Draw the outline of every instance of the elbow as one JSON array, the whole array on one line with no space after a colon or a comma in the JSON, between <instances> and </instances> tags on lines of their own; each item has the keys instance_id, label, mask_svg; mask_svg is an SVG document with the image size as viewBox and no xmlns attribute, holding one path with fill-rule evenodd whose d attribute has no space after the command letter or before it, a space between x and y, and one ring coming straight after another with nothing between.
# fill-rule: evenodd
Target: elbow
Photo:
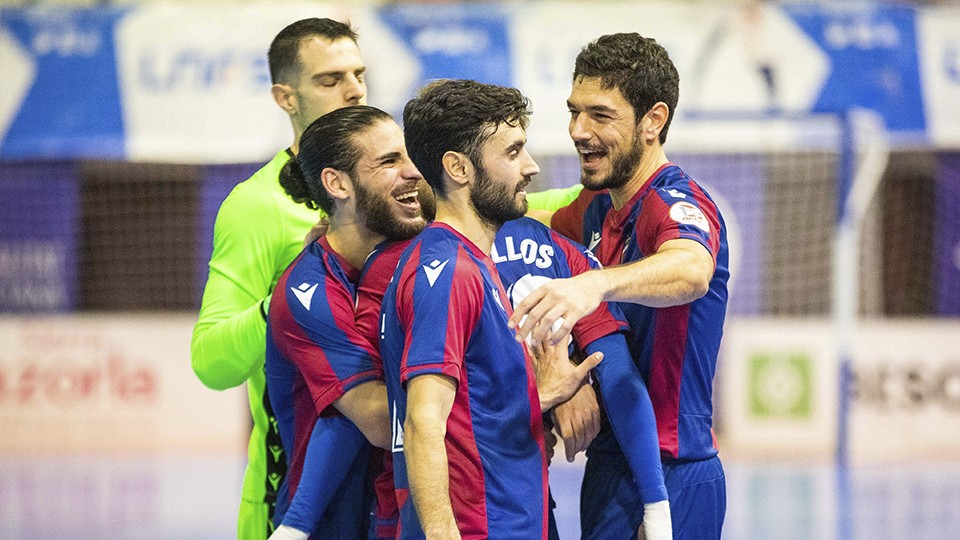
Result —
<instances>
[{"instance_id":1,"label":"elbow","mask_svg":"<svg viewBox=\"0 0 960 540\"><path fill-rule=\"evenodd\" d=\"M709 290L710 280L709 276L706 277L702 276L695 276L686 283L686 295L688 299L687 302L692 302L706 295Z\"/></svg>"}]
</instances>

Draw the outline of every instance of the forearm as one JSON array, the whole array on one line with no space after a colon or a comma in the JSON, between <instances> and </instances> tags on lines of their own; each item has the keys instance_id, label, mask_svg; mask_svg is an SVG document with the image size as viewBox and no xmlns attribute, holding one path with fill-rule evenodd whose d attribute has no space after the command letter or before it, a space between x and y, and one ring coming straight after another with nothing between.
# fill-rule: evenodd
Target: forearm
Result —
<instances>
[{"instance_id":1,"label":"forearm","mask_svg":"<svg viewBox=\"0 0 960 540\"><path fill-rule=\"evenodd\" d=\"M644 504L667 500L667 496L660 457L659 444L654 412L647 389L629 354L626 341L622 334L613 334L595 340L586 347L587 352L603 351L607 357L594 371L599 381L600 389L613 430L622 448L641 495Z\"/></svg>"},{"instance_id":2,"label":"forearm","mask_svg":"<svg viewBox=\"0 0 960 540\"><path fill-rule=\"evenodd\" d=\"M405 435L404 450L411 493L423 530L428 538L448 538L457 528L449 493L449 469L444 440L445 434L445 425L434 422L417 421L409 415L403 429Z\"/></svg>"},{"instance_id":3,"label":"forearm","mask_svg":"<svg viewBox=\"0 0 960 540\"><path fill-rule=\"evenodd\" d=\"M353 423L341 416L318 418L314 426L307 449L299 484L282 524L289 527L312 534L315 530L327 507L352 468L351 465L366 446L366 439Z\"/></svg>"},{"instance_id":4,"label":"forearm","mask_svg":"<svg viewBox=\"0 0 960 540\"><path fill-rule=\"evenodd\" d=\"M254 371L261 368L264 360L266 324L258 301L250 306L236 311L232 314L201 312L201 316L194 328L191 344L191 356L192 366L199 379L208 387L219 390L235 387L245 382Z\"/></svg>"},{"instance_id":5,"label":"forearm","mask_svg":"<svg viewBox=\"0 0 960 540\"><path fill-rule=\"evenodd\" d=\"M659 308L685 304L693 301L706 294L713 271L713 261L706 249L692 241L687 240L672 241L695 245L680 248L664 249L639 261L585 273L581 275L583 280L591 280L591 286L598 286L602 288L602 298L606 301L633 303ZM601 272L601 277L588 277L594 272Z\"/></svg>"}]
</instances>

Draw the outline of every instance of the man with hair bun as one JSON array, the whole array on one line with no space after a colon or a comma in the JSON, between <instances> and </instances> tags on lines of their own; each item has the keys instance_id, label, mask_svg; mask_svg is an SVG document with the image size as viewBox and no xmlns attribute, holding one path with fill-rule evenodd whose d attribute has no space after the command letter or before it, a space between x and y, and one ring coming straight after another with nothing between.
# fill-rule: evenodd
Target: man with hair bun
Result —
<instances>
[{"instance_id":1,"label":"man with hair bun","mask_svg":"<svg viewBox=\"0 0 960 540\"><path fill-rule=\"evenodd\" d=\"M327 233L308 245L280 277L269 309L266 349L266 374L269 394L289 467L285 488L278 493L277 516L278 527L272 538L306 538L310 532L318 538L364 538L370 498L363 495L369 460L358 434L379 448L390 448L390 427L385 388L378 353L356 326L354 312L356 285L367 256L384 240L405 240L417 234L425 225L418 197L420 174L407 155L401 129L387 113L367 105L339 109L318 118L303 134L300 152L281 172L280 182L294 200L329 214Z\"/></svg>"},{"instance_id":2,"label":"man with hair bun","mask_svg":"<svg viewBox=\"0 0 960 540\"><path fill-rule=\"evenodd\" d=\"M191 340L191 362L196 375L207 386L218 391L246 383L253 425L248 447L248 463L244 477L237 533L239 540L264 540L273 531L272 518L277 492L286 473L285 461L265 387L264 358L266 315L277 278L303 247L304 237L323 215L290 199L279 185L278 174L288 159L298 153L301 136L312 121L324 113L346 106L366 103L365 67L357 43L357 35L349 25L327 18L312 18L295 21L277 34L269 48L268 58L274 102L289 116L294 136L289 148L279 151L272 160L245 181L238 184L220 206L214 229L213 250L199 315Z\"/></svg>"}]
</instances>

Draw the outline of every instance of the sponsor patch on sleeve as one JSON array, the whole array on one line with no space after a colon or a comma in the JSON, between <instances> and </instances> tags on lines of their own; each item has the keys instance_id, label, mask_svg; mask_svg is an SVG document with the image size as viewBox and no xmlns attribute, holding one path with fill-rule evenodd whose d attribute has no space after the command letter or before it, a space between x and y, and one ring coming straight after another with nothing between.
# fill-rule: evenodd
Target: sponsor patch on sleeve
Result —
<instances>
[{"instance_id":1,"label":"sponsor patch on sleeve","mask_svg":"<svg viewBox=\"0 0 960 540\"><path fill-rule=\"evenodd\" d=\"M695 226L707 232L710 231L709 223L706 217L698 207L688 202L678 202L673 204L670 208L669 214L670 218L679 223Z\"/></svg>"}]
</instances>

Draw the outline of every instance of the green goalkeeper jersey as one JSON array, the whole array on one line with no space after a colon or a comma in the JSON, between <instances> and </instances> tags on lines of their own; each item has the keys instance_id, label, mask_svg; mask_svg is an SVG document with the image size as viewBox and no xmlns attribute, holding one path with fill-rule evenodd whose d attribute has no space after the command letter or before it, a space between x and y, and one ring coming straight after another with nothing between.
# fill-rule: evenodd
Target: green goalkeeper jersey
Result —
<instances>
[{"instance_id":1,"label":"green goalkeeper jersey","mask_svg":"<svg viewBox=\"0 0 960 540\"><path fill-rule=\"evenodd\" d=\"M248 462L243 483L243 499L272 503L286 468L282 448L265 391L264 359L266 323L261 311L261 301L270 294L284 270L301 251L305 235L322 214L290 199L278 181L280 170L292 155L285 149L249 178L235 187L221 205L215 223L212 255L198 321L194 329L191 346L192 367L200 379L208 387L219 390L234 387L246 382L253 424L248 450Z\"/></svg>"},{"instance_id":2,"label":"green goalkeeper jersey","mask_svg":"<svg viewBox=\"0 0 960 540\"><path fill-rule=\"evenodd\" d=\"M213 251L198 321L194 329L191 346L192 367L205 386L215 389L227 389L246 382L253 425L248 448L248 462L244 477L242 498L249 501L273 503L286 468L276 423L272 416L265 386L264 364L266 323L261 313L261 301L270 295L280 276L302 249L304 237L323 214L289 199L278 180L280 171L291 155L285 149L247 180L237 185L221 205L215 222ZM565 189L555 189L527 195L531 208L554 211L577 198L581 185Z\"/></svg>"}]
</instances>

